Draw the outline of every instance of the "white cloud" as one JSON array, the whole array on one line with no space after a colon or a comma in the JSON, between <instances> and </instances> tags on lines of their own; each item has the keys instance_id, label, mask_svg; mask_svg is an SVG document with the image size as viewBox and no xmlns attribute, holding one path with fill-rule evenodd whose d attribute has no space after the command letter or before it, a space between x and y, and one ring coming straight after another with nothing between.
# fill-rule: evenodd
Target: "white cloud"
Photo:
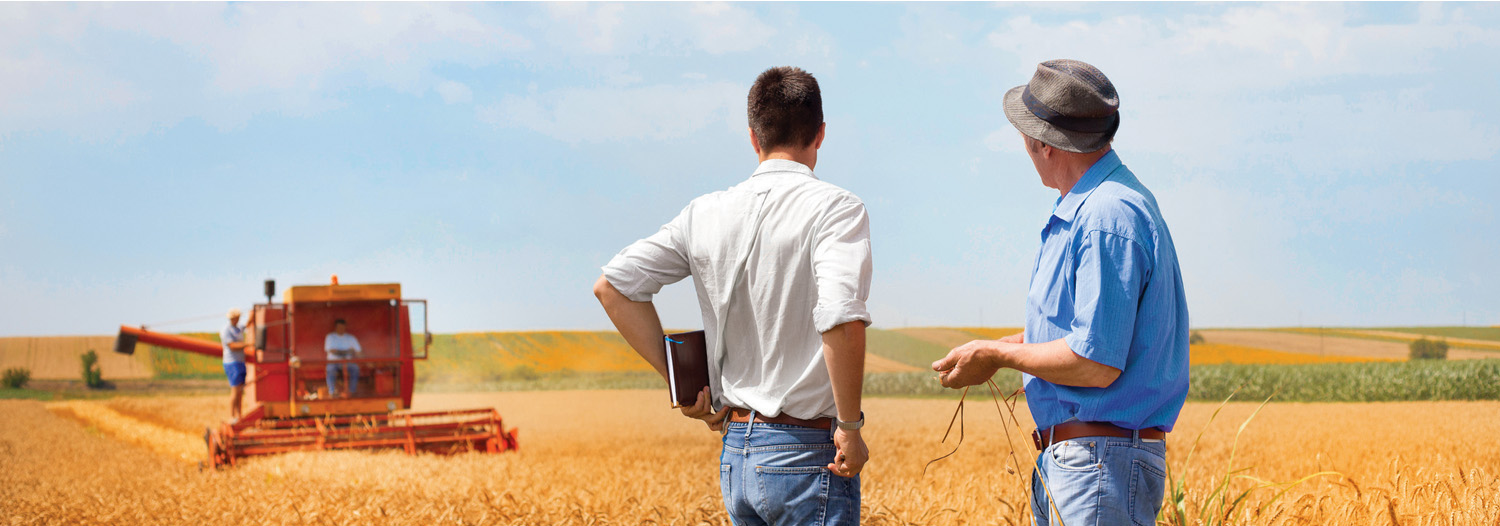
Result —
<instances>
[{"instance_id":1,"label":"white cloud","mask_svg":"<svg viewBox=\"0 0 1500 526\"><path fill-rule=\"evenodd\" d=\"M443 81L437 85L435 89L445 102L450 104L471 102L473 98L472 91L467 85L454 81Z\"/></svg>"},{"instance_id":2,"label":"white cloud","mask_svg":"<svg viewBox=\"0 0 1500 526\"><path fill-rule=\"evenodd\" d=\"M550 34L549 43L562 49L596 54L623 55L660 47L679 47L702 51L714 55L757 49L769 43L777 33L776 28L762 21L756 13L730 3L702 3L683 9L678 6L634 4L627 10L625 5L614 3L547 3L550 20L545 21L541 29Z\"/></svg>"},{"instance_id":3,"label":"white cloud","mask_svg":"<svg viewBox=\"0 0 1500 526\"><path fill-rule=\"evenodd\" d=\"M682 85L656 85L627 88L571 88L527 96L507 96L497 104L483 107L479 110L482 119L497 126L526 128L556 139L571 143L644 139L657 140L681 138L714 125L724 126L725 130L741 129L745 126L742 108L747 87L726 82Z\"/></svg>"},{"instance_id":4,"label":"white cloud","mask_svg":"<svg viewBox=\"0 0 1500 526\"><path fill-rule=\"evenodd\" d=\"M1456 46L1480 46L1500 51L1500 31L1465 21L1453 11L1425 6L1422 18L1411 24L1357 24L1344 4L1271 4L1233 7L1213 16L1187 15L1164 18L1124 15L1092 22L1076 21L1044 25L1027 16L1013 17L987 37L991 45L1018 57L1016 85L1028 79L1039 61L1064 57L1084 59L1109 74L1121 93L1123 123L1119 143L1135 150L1174 155L1185 166L1197 167L1252 157L1263 158L1270 151L1298 155L1306 162L1341 166L1489 158L1500 150L1500 128L1459 109L1450 109L1427 88L1377 89L1368 79L1419 78L1426 73L1446 73L1433 60ZM1453 82L1452 78L1434 77L1433 82ZM1318 89L1341 81L1345 86ZM1393 123L1402 123L1403 131L1390 128Z\"/></svg>"},{"instance_id":5,"label":"white cloud","mask_svg":"<svg viewBox=\"0 0 1500 526\"><path fill-rule=\"evenodd\" d=\"M994 152L1011 153L1024 153L1021 145L1023 140L1017 131L1013 128L1001 128L990 133L983 139L983 143L987 149Z\"/></svg>"},{"instance_id":6,"label":"white cloud","mask_svg":"<svg viewBox=\"0 0 1500 526\"><path fill-rule=\"evenodd\" d=\"M339 93L350 86L376 86L416 95L445 82L432 71L441 64L483 65L495 61L505 52L528 48L531 42L475 15L466 6L442 4L186 4L11 4L0 6L0 93L0 137L19 130L54 129L94 138L130 135L196 117L222 128L234 128L261 111L305 115L340 106ZM457 93L449 86L445 99Z\"/></svg>"}]
</instances>

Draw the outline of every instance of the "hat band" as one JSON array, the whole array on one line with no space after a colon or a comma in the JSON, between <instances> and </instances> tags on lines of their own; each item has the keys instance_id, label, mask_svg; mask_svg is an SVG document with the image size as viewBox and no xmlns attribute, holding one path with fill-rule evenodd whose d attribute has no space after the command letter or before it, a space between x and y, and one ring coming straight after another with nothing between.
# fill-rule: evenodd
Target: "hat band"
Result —
<instances>
[{"instance_id":1,"label":"hat band","mask_svg":"<svg viewBox=\"0 0 1500 526\"><path fill-rule=\"evenodd\" d=\"M1034 116L1059 128L1070 131L1082 133L1097 133L1112 132L1118 125L1119 120L1118 111L1107 116L1099 117L1075 117L1064 115L1052 109L1032 96L1028 85L1021 94L1021 99L1027 108Z\"/></svg>"}]
</instances>

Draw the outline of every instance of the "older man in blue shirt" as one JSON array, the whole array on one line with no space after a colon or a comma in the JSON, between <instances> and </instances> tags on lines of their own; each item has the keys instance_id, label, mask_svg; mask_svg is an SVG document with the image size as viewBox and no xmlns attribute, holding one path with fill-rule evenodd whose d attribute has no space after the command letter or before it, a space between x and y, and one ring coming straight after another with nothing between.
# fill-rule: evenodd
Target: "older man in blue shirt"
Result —
<instances>
[{"instance_id":1,"label":"older man in blue shirt","mask_svg":"<svg viewBox=\"0 0 1500 526\"><path fill-rule=\"evenodd\" d=\"M974 341L952 350L946 358L932 364L946 387L980 385L1003 366L1022 371L1028 406L1038 428L1032 437L1040 451L1031 485L1035 524L1098 525L1154 524L1165 486L1165 435L1173 428L1188 388L1188 312L1173 242L1155 199L1109 146L1119 125L1117 92L1102 72L1085 62L1056 60L1041 63L1031 81L1006 93L1004 107L1008 119L1019 129L1042 183L1061 194L1041 234L1041 245L1031 278L1025 332L995 341Z\"/></svg>"}]
</instances>

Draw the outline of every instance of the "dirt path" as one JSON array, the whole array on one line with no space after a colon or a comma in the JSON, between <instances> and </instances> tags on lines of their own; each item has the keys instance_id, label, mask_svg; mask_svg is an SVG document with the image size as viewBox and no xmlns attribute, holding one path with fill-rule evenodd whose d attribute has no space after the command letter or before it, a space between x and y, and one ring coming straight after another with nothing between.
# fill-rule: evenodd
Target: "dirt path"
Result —
<instances>
[{"instance_id":1,"label":"dirt path","mask_svg":"<svg viewBox=\"0 0 1500 526\"><path fill-rule=\"evenodd\" d=\"M1405 343L1327 336L1248 330L1205 330L1200 332L1208 342L1323 356L1342 356L1393 359L1407 359L1410 347ZM1497 353L1462 349L1449 349L1449 359L1471 359L1500 357Z\"/></svg>"}]
</instances>

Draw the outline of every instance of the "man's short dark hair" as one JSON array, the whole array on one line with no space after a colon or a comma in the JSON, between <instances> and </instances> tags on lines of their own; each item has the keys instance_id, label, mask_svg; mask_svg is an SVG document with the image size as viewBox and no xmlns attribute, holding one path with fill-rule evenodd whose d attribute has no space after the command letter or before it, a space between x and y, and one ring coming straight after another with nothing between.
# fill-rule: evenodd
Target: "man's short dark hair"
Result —
<instances>
[{"instance_id":1,"label":"man's short dark hair","mask_svg":"<svg viewBox=\"0 0 1500 526\"><path fill-rule=\"evenodd\" d=\"M755 134L762 152L778 147L787 146L802 148L811 145L815 139L823 122L823 116L820 90L816 79L809 73L797 67L784 66L771 68L760 74L751 88L748 97L748 119L750 127Z\"/></svg>"},{"instance_id":2,"label":"man's short dark hair","mask_svg":"<svg viewBox=\"0 0 1500 526\"><path fill-rule=\"evenodd\" d=\"M341 325L347 325L345 320L341 318L334 320L334 326Z\"/></svg>"}]
</instances>

